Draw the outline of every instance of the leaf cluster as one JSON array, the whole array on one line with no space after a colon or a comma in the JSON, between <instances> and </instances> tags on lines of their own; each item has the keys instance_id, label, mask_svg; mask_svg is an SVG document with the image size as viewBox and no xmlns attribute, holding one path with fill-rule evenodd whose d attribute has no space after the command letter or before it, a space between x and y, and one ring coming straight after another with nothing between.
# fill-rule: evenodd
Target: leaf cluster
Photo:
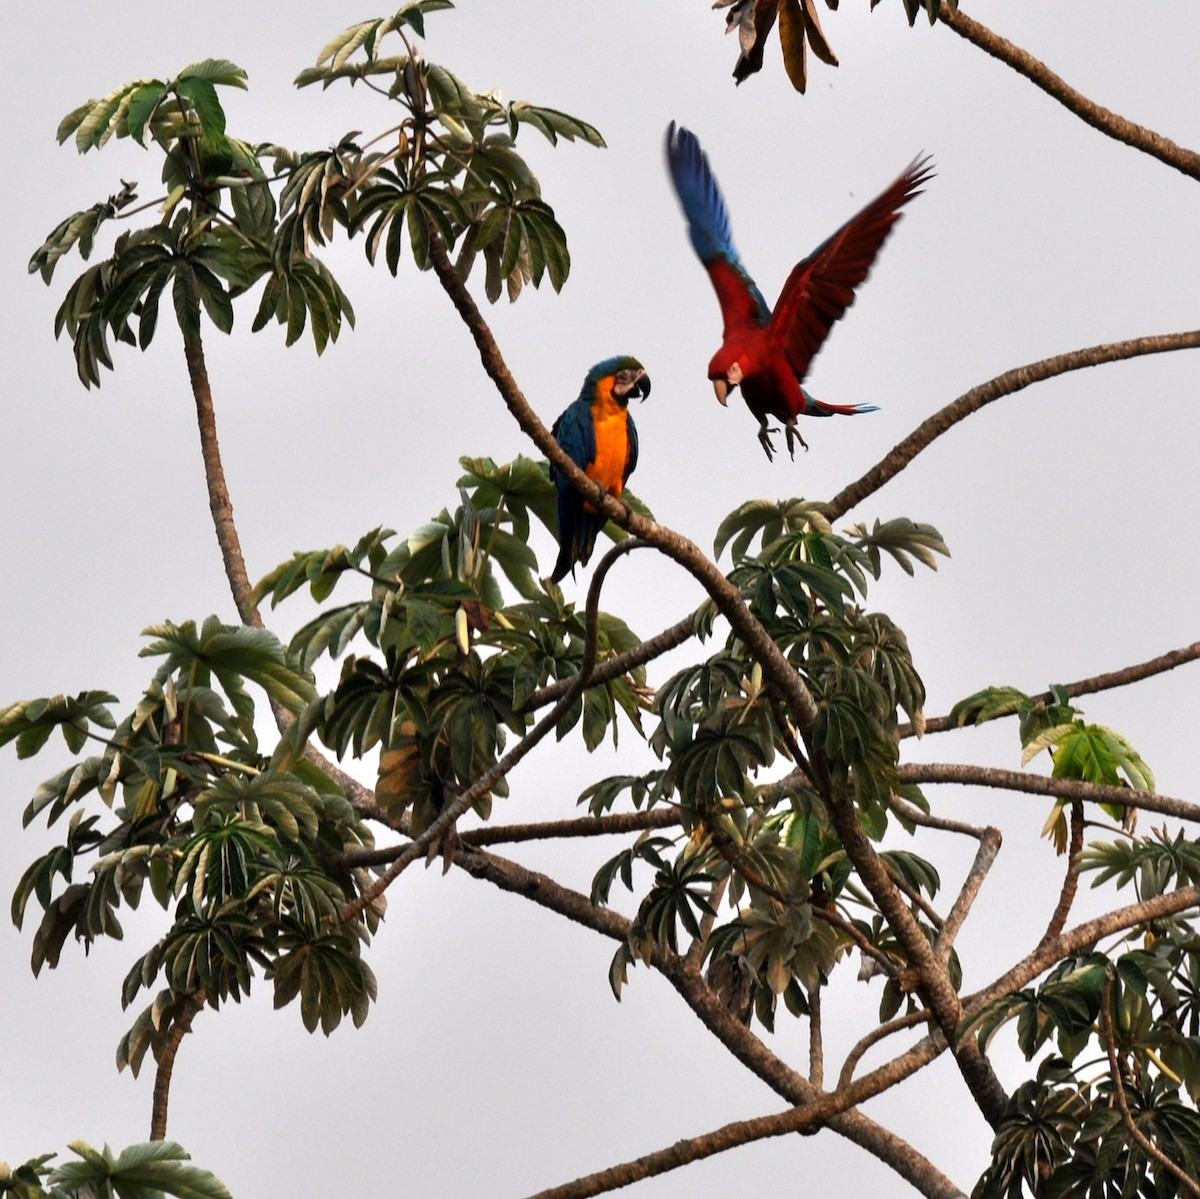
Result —
<instances>
[{"instance_id":1,"label":"leaf cluster","mask_svg":"<svg viewBox=\"0 0 1200 1199\"><path fill-rule=\"evenodd\" d=\"M138 79L72 110L59 125L59 142L72 138L79 152L102 148L110 139L127 137L162 154L165 195L153 224L120 234L110 255L87 269L71 284L56 317L56 335L70 335L81 382L99 387L101 368L113 369L110 338L146 349L155 334L160 298L169 285L175 314L187 342L200 337L202 312L222 333L232 330L235 298L264 282L252 329L257 332L273 320L285 327L288 346L310 330L318 354L356 319L349 299L312 248L329 243L336 229L364 237L369 261L381 256L395 275L406 243L417 267L428 270L432 242L457 253L457 270L465 281L480 255L486 267L485 291L494 302L505 288L511 299L546 278L559 291L571 269L565 234L515 143L521 126L535 127L553 144L562 138L604 146L596 128L559 110L473 91L448 69L425 61L412 40L424 36L424 15L451 6L444 0L413 0L389 18L357 23L330 41L296 85L362 82L404 111L399 123L363 144L353 131L327 150L301 152L271 143L252 144L231 136L218 88L246 88L246 73L226 59L210 59L189 66L171 79ZM100 226L152 207L132 208L137 184L124 182L120 192L57 223L28 265L49 284L58 263L72 248L89 260ZM380 44L398 39L405 52L385 55Z\"/></svg>"},{"instance_id":2,"label":"leaf cluster","mask_svg":"<svg viewBox=\"0 0 1200 1199\"><path fill-rule=\"evenodd\" d=\"M307 666L326 653L343 662L338 685L310 705L295 727L293 744L315 731L339 756L380 751L376 797L390 821L397 826L410 815L413 829L421 832L447 804L496 763L510 734L523 735L531 721L531 700L541 687L573 678L582 665L587 631L582 613L564 601L560 588L536 577L537 559L528 544L531 516L553 521L553 491L544 466L522 458L500 467L485 459L465 460L458 507L440 513L403 540L384 528L370 531L354 545L297 554L268 574L255 589L255 601L270 596L273 605L305 587L321 603L348 574L369 583L368 597L324 608L294 636L290 651ZM644 667L587 690L558 722L560 739L581 721L586 746L592 750L610 733L616 741L621 712L640 731ZM639 642L622 620L601 611L595 628L599 661L633 648ZM489 815L491 795L476 803L478 814ZM503 582L515 590L519 599L507 598ZM368 652L351 652L357 638ZM502 779L494 794L508 793Z\"/></svg>"},{"instance_id":3,"label":"leaf cluster","mask_svg":"<svg viewBox=\"0 0 1200 1199\"><path fill-rule=\"evenodd\" d=\"M68 815L65 841L32 862L17 884L10 913L20 928L34 899L44 911L31 946L33 971L56 966L68 935L88 946L100 937L122 938L118 909L138 906L146 890L173 918L164 937L135 963L122 989L125 1006L160 976L166 986L123 1039L117 1062L137 1070L147 1048L158 1050L178 1020L248 992L256 966L274 980L277 1006L299 995L305 1024L331 1031L345 1013L361 1023L376 986L359 948L378 920L378 908L350 926L337 923L342 904L357 893L362 879L336 866L337 854L372 843L370 835L331 780L282 746L270 757L260 751L254 725L256 706L251 685L286 710L297 713L318 698L311 676L266 630L224 625L214 616L201 625L164 623L145 630L151 639L142 652L158 661L151 682L134 709L118 721L112 694L96 691L11 704L0 713L0 744L13 741L21 757L39 752L57 728L77 761L42 784L25 809L26 825L43 812L52 826Z\"/></svg>"}]
</instances>

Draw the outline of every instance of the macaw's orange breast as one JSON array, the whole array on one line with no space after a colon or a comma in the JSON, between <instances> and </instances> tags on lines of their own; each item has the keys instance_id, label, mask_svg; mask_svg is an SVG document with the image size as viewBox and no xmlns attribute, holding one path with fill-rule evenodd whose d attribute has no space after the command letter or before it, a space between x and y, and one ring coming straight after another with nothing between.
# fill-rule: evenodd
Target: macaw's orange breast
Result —
<instances>
[{"instance_id":1,"label":"macaw's orange breast","mask_svg":"<svg viewBox=\"0 0 1200 1199\"><path fill-rule=\"evenodd\" d=\"M612 379L604 379L599 386L592 407L596 445L596 456L586 470L588 477L600 483L611 495L620 496L623 488L629 454L628 409L613 398L611 393Z\"/></svg>"}]
</instances>

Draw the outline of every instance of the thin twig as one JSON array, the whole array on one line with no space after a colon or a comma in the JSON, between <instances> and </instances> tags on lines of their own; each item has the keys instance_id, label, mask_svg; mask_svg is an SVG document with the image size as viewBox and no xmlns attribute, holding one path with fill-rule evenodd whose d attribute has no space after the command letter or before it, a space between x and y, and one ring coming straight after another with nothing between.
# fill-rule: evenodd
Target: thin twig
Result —
<instances>
[{"instance_id":1,"label":"thin twig","mask_svg":"<svg viewBox=\"0 0 1200 1199\"><path fill-rule=\"evenodd\" d=\"M944 963L948 961L957 935L965 920L984 880L1000 849L1002 840L999 830L988 827L982 837L972 866L956 900L945 920L935 943L935 952Z\"/></svg>"},{"instance_id":2,"label":"thin twig","mask_svg":"<svg viewBox=\"0 0 1200 1199\"><path fill-rule=\"evenodd\" d=\"M1128 120L1089 99L1071 86L1032 55L951 6L942 4L939 14L941 20L962 37L1026 78L1061 104L1081 120L1104 134L1152 156L1192 178L1200 179L1200 154L1182 147L1162 135Z\"/></svg>"},{"instance_id":3,"label":"thin twig","mask_svg":"<svg viewBox=\"0 0 1200 1199\"><path fill-rule=\"evenodd\" d=\"M1076 869L1078 857L1083 847L1084 823L1083 801L1076 799L1071 802L1070 819L1070 832L1065 875L1058 900L1040 944L1046 943L1061 935L1078 889L1079 875Z\"/></svg>"},{"instance_id":4,"label":"thin twig","mask_svg":"<svg viewBox=\"0 0 1200 1199\"><path fill-rule=\"evenodd\" d=\"M1109 962L1106 967L1106 974L1100 1016L1101 1029L1107 1055L1110 1075L1114 1088L1116 1101L1126 1128L1134 1141L1145 1154L1182 1181L1186 1190L1195 1195L1200 1195L1200 1185L1190 1178L1153 1143L1145 1135L1138 1126L1129 1107L1122 1077L1111 1013L1113 987L1116 973L1113 963Z\"/></svg>"},{"instance_id":5,"label":"thin twig","mask_svg":"<svg viewBox=\"0 0 1200 1199\"><path fill-rule=\"evenodd\" d=\"M840 1091L852 1082L854 1070L864 1054L874 1045L893 1033L921 1024L927 1023L933 1018L928 1009L922 1008L882 1024L861 1038L852 1048L847 1056L840 1072L836 1090Z\"/></svg>"},{"instance_id":6,"label":"thin twig","mask_svg":"<svg viewBox=\"0 0 1200 1199\"><path fill-rule=\"evenodd\" d=\"M821 982L818 978L817 984L808 995L809 1007L809 1077L813 1087L824 1088L824 1058L823 1031L821 1011Z\"/></svg>"},{"instance_id":7,"label":"thin twig","mask_svg":"<svg viewBox=\"0 0 1200 1199\"><path fill-rule=\"evenodd\" d=\"M938 830L963 834L981 841L992 829L980 826L975 826L926 813L895 793L888 795L887 804L899 818L919 826Z\"/></svg>"},{"instance_id":8,"label":"thin twig","mask_svg":"<svg viewBox=\"0 0 1200 1199\"><path fill-rule=\"evenodd\" d=\"M828 517L835 522L898 474L941 435L973 413L990 403L1044 380L1076 370L1144 355L1200 347L1200 330L1146 337L1085 348L1038 361L1013 369L971 389L928 418L859 479L842 490L829 502Z\"/></svg>"}]
</instances>

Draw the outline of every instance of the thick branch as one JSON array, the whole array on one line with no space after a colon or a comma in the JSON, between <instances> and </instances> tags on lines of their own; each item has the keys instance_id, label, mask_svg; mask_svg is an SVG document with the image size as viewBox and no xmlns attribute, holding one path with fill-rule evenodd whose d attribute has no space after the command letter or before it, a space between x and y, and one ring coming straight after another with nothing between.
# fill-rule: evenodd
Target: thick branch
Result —
<instances>
[{"instance_id":1,"label":"thick branch","mask_svg":"<svg viewBox=\"0 0 1200 1199\"><path fill-rule=\"evenodd\" d=\"M1178 915L1200 905L1200 887L1184 888L1118 909L1080 925L1049 942L1040 945L1024 959L981 991L963 998L964 1009L971 1015L985 1005L1020 989L1067 956L1092 947L1102 938L1156 920Z\"/></svg>"},{"instance_id":2,"label":"thick branch","mask_svg":"<svg viewBox=\"0 0 1200 1199\"><path fill-rule=\"evenodd\" d=\"M204 1005L203 991L194 996L188 995L182 999L182 1008L180 1014L173 1024L163 1047L157 1057L157 1068L152 1097L152 1113L150 1135L150 1141L160 1141L166 1138L170 1089L174 1065L182 1039L190 1030L195 1016Z\"/></svg>"},{"instance_id":3,"label":"thick branch","mask_svg":"<svg viewBox=\"0 0 1200 1199\"><path fill-rule=\"evenodd\" d=\"M1086 123L1104 134L1152 156L1192 178L1200 179L1200 154L1179 146L1168 138L1124 118L1084 96L1032 55L961 12L943 4L939 14L941 20L962 37L1025 77Z\"/></svg>"},{"instance_id":4,"label":"thick branch","mask_svg":"<svg viewBox=\"0 0 1200 1199\"><path fill-rule=\"evenodd\" d=\"M934 1059L945 1043L927 1037L920 1045L856 1082L853 1087L830 1097L820 1111L837 1111L825 1120L829 1127L878 1158L930 1199L961 1199L961 1192L910 1144L855 1110L846 1110L902 1081ZM776 1057L741 1022L727 1012L699 974L694 964L680 957L661 961L656 953L654 964L669 980L710 1031L755 1075L792 1104L810 1103L824 1094ZM519 895L615 941L627 940L631 922L616 912L593 906L587 897L562 886L549 877L482 850L464 849L455 855L454 865L472 876Z\"/></svg>"},{"instance_id":5,"label":"thick branch","mask_svg":"<svg viewBox=\"0 0 1200 1199\"><path fill-rule=\"evenodd\" d=\"M1058 779L1016 771L962 764L940 763L907 763L899 767L901 781L915 783L945 783L991 787L1059 798L1076 799L1136 808L1192 821L1200 821L1200 806L1181 799L1124 788L1088 783L1071 779Z\"/></svg>"},{"instance_id":6,"label":"thick branch","mask_svg":"<svg viewBox=\"0 0 1200 1199\"><path fill-rule=\"evenodd\" d=\"M927 419L857 481L847 486L829 502L829 520L836 520L892 479L937 438L968 416L990 403L1039 382L1068 372L1143 355L1200 347L1200 330L1153 336L1094 346L1041 360L1009 371L973 388Z\"/></svg>"},{"instance_id":7,"label":"thick branch","mask_svg":"<svg viewBox=\"0 0 1200 1199\"><path fill-rule=\"evenodd\" d=\"M859 876L902 946L937 1025L949 1043L965 1083L985 1119L995 1128L1008 1101L1003 1088L975 1039L955 1040L955 1031L963 1016L962 1004L950 980L946 964L938 958L859 822L853 804L844 796L830 796L825 801L836 832Z\"/></svg>"},{"instance_id":8,"label":"thick branch","mask_svg":"<svg viewBox=\"0 0 1200 1199\"><path fill-rule=\"evenodd\" d=\"M1076 681L1065 686L1064 690L1069 699L1131 684L1200 658L1200 640L1187 646L1172 650L1141 663ZM961 727L956 721L948 715L928 719L922 731L926 733L940 732ZM1030 697L1047 704L1054 700L1054 696L1048 691ZM916 735L911 723L900 726L901 738Z\"/></svg>"}]
</instances>

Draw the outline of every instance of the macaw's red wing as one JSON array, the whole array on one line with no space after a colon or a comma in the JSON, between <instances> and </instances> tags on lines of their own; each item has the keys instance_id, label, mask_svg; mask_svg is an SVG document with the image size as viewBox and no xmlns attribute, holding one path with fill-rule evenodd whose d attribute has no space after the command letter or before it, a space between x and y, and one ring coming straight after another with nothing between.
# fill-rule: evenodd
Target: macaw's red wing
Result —
<instances>
[{"instance_id":1,"label":"macaw's red wing","mask_svg":"<svg viewBox=\"0 0 1200 1199\"><path fill-rule=\"evenodd\" d=\"M866 279L874 260L900 214L900 209L919 193L922 185L934 174L928 157L915 160L892 185L841 227L815 251L795 267L787 279L768 327L772 341L781 346L797 379L803 379L830 330L855 300L855 289Z\"/></svg>"}]
</instances>

